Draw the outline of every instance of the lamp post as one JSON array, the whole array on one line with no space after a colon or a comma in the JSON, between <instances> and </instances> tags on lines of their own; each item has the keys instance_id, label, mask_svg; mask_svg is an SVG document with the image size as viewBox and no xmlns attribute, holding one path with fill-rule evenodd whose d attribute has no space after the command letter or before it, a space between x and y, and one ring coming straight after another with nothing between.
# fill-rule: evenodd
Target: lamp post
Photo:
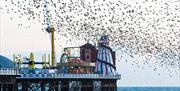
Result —
<instances>
[{"instance_id":1,"label":"lamp post","mask_svg":"<svg viewBox=\"0 0 180 91\"><path fill-rule=\"evenodd\" d=\"M51 63L52 67L55 66L55 50L54 37L54 31L55 31L54 27L50 27L46 28L46 31L51 34Z\"/></svg>"}]
</instances>

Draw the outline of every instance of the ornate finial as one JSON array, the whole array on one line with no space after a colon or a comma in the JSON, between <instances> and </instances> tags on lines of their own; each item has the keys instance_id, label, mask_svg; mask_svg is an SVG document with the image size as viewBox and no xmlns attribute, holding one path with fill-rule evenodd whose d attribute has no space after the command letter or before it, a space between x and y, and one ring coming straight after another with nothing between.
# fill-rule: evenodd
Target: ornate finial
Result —
<instances>
[{"instance_id":1,"label":"ornate finial","mask_svg":"<svg viewBox=\"0 0 180 91\"><path fill-rule=\"evenodd\" d=\"M106 45L104 46L109 46L109 37L107 35L103 34L100 38L99 40L99 44Z\"/></svg>"},{"instance_id":2,"label":"ornate finial","mask_svg":"<svg viewBox=\"0 0 180 91\"><path fill-rule=\"evenodd\" d=\"M87 43L89 43L90 39L89 40L88 38Z\"/></svg>"}]
</instances>

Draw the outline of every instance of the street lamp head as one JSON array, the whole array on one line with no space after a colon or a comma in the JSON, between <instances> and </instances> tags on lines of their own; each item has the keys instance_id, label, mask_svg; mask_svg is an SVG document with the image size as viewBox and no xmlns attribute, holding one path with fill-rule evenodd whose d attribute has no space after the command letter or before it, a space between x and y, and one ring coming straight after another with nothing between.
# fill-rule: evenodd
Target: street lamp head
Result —
<instances>
[{"instance_id":1,"label":"street lamp head","mask_svg":"<svg viewBox=\"0 0 180 91\"><path fill-rule=\"evenodd\" d=\"M46 29L47 32L50 33L52 32L51 29L52 28L48 26Z\"/></svg>"},{"instance_id":2,"label":"street lamp head","mask_svg":"<svg viewBox=\"0 0 180 91\"><path fill-rule=\"evenodd\" d=\"M49 27L49 25L46 29L47 32L50 33L54 32L55 31L54 27Z\"/></svg>"}]
</instances>

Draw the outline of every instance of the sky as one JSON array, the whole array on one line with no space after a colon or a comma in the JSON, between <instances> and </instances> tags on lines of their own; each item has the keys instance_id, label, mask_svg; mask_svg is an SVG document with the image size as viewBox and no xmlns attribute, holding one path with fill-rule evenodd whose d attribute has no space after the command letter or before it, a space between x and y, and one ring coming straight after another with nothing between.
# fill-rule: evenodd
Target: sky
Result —
<instances>
[{"instance_id":1,"label":"sky","mask_svg":"<svg viewBox=\"0 0 180 91\"><path fill-rule=\"evenodd\" d=\"M0 54L5 56L11 59L13 54L21 54L25 56L28 56L30 52L34 52L36 60L38 61L41 59L41 55L45 53L49 54L50 50L50 35L42 29L46 26L42 24L43 20L42 18L36 18L32 20L26 19L33 16L27 15L20 15L23 13L12 13L13 9L18 11L19 7L12 5L10 1L8 2L4 0L1 3L0 10ZM120 41L118 36L114 37L114 42L113 40L111 44L116 52L117 56L116 55L117 61L116 59L117 72L121 74L121 80L118 80L118 86L180 86L180 74L178 65L174 67L167 65L163 65L166 63L158 63L159 61L153 57L149 58L147 64L146 61L147 61L145 56L149 57L147 53L144 54L147 54L140 57L134 54L130 55L131 51L134 47L129 46L132 42L132 40L124 40L125 36L124 34ZM180 1L176 0L164 0L164 3L168 2L173 7L167 6L169 10L159 12L169 12L173 14L168 17L160 17L164 15L163 14L157 17L160 19L158 23L153 25L158 26L160 31L154 30L153 28L149 28L150 24L154 24L154 20L154 15L149 14L146 12L147 15L141 16L142 18L138 18L139 23L140 27L133 25L132 27L135 29L142 29L146 30L146 28L151 29L150 34L157 33L157 36L173 37L171 39L165 39L158 37L159 40L155 41L155 44L161 42L162 47L168 48L165 41L169 41L175 45L175 47L180 45L178 41L180 41L176 35L180 34L180 28L178 20L180 20L180 17L176 18L178 13L180 15ZM64 31L72 24L62 21L62 28L57 28L59 27L56 21L60 18L54 17L56 18L54 24L52 21L52 25L54 25L57 31L55 34L56 38L55 40L56 56L56 61L60 60L60 56L64 47L75 46L79 46L87 42L80 38L85 36L81 34L81 37L75 37L67 34L73 32L69 31ZM158 10L162 10L159 8L167 5L165 4L160 4L161 0L143 0L151 2L148 4L143 4L142 1L134 0L133 1L129 0L118 0L126 4L133 6L140 5L136 7L142 6L142 12L149 4L153 5L150 7L157 7L149 10L149 11ZM115 23L111 24L107 22L108 25L113 26L114 29L118 28L118 26L122 26L122 30L131 29L131 28L123 28L128 26ZM167 26L169 23L174 26L172 29L175 33L174 35L166 36L171 28L171 27ZM74 15L76 20L79 21L85 17L79 17L78 15L69 13L64 13L72 16ZM173 19L169 17L174 17L175 17L175 21L177 20L177 22L173 22L174 21L168 22L164 22L165 19ZM122 18L126 21L131 23L130 19L125 17L114 17L117 19ZM128 8L127 6L127 10L120 10L126 12L133 12L133 7ZM115 44L117 43L117 38L120 42L120 47L116 48ZM99 18L94 22L92 22L92 25L99 21L104 18ZM38 12L44 8L35 9L31 9ZM104 0L94 0L99 2L97 3L101 4ZM146 37L143 33L145 32L136 32L140 34L142 33L142 37ZM144 17L148 21L141 22ZM144 45L138 44L143 50ZM127 35L126 38L131 38L131 35ZM75 29L79 27L79 26L83 21L77 24L79 24ZM106 31L106 25L103 21L102 25L104 24ZM115 31L115 34L119 34L119 31ZM177 8L177 10L172 11L173 8ZM52 7L48 7L52 10L55 9ZM52 17L57 12L53 12ZM176 59L172 59L176 64ZM176 40L173 42L170 40L172 39ZM91 44L95 42L90 40ZM84 32L89 36L91 36L86 33L90 33L88 32ZM94 34L94 31L89 31ZM124 48L121 43L125 45ZM43 16L43 11L42 14L39 16ZM127 50L126 48L131 49L131 50ZM107 8L104 5L103 8ZM107 30L106 33L110 33ZM94 38L93 36L88 38ZM139 40L141 43L141 37ZM141 28L144 26L148 27ZM125 5L120 7L125 7ZM63 36L66 34L68 36ZM138 45L133 45L138 47ZM154 53L150 55L155 55ZM13 0L16 2L17 0ZM64 5L62 4L60 7ZM128 15L131 16L132 14ZM101 15L101 13L98 14ZM86 21L89 22L89 20ZM71 39L71 41L68 40ZM22 12L24 11L19 11ZM139 12L134 12L137 13ZM135 16L138 17L140 16ZM165 61L168 62L170 61Z\"/></svg>"}]
</instances>

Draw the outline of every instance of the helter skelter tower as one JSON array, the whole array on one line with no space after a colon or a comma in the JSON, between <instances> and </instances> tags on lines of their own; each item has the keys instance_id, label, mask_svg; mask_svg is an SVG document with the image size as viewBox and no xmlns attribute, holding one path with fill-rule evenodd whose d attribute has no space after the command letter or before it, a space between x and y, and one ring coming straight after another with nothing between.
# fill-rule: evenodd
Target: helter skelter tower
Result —
<instances>
[{"instance_id":1,"label":"helter skelter tower","mask_svg":"<svg viewBox=\"0 0 180 91\"><path fill-rule=\"evenodd\" d=\"M100 74L105 75L114 75L115 73L116 68L115 65L115 52L113 52L111 48L109 46L109 37L106 35L102 35L98 42L98 50L96 62L96 66L95 71Z\"/></svg>"}]
</instances>

